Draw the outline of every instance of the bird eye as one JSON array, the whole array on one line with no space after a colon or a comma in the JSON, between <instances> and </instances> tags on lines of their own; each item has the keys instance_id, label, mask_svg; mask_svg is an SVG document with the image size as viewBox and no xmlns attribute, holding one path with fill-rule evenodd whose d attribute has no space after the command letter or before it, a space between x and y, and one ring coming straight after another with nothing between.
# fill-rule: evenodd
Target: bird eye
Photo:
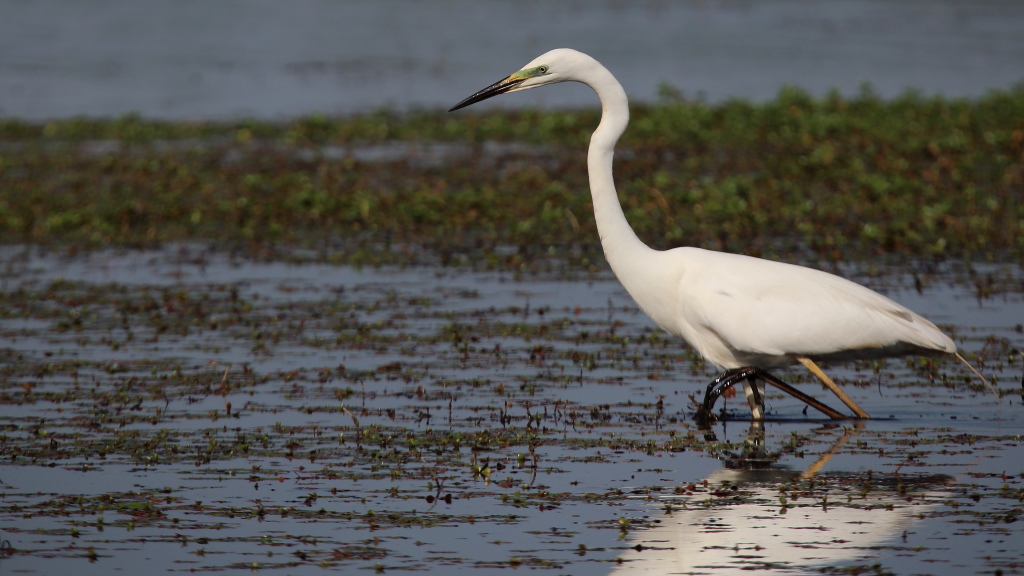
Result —
<instances>
[{"instance_id":1,"label":"bird eye","mask_svg":"<svg viewBox=\"0 0 1024 576\"><path fill-rule=\"evenodd\" d=\"M548 71L548 67L546 66L540 66L538 69L538 71L542 74L546 74Z\"/></svg>"}]
</instances>

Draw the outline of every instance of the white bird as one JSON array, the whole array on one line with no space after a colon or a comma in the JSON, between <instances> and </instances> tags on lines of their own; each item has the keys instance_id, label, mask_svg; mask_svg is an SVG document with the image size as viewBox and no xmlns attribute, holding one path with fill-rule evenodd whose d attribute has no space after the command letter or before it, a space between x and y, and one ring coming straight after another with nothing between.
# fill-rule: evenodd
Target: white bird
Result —
<instances>
[{"instance_id":1,"label":"white bird","mask_svg":"<svg viewBox=\"0 0 1024 576\"><path fill-rule=\"evenodd\" d=\"M615 275L643 311L661 328L682 338L707 360L727 372L709 385L703 408L707 413L722 390L742 381L754 419L764 418L763 385L755 379L795 391L765 371L803 363L860 418L870 417L819 369L815 361L841 361L917 354L956 353L956 344L932 323L884 296L855 283L819 270L746 256L689 247L660 251L651 249L638 238L626 220L614 187L612 163L615 145L629 122L628 100L622 86L606 68L589 55L570 49L556 49L539 56L520 70L470 96L449 110L454 111L494 96L569 81L581 82L595 91L602 105L601 121L592 136L588 152L588 170L595 217L605 256ZM843 415L796 391L798 397L836 419Z\"/></svg>"}]
</instances>

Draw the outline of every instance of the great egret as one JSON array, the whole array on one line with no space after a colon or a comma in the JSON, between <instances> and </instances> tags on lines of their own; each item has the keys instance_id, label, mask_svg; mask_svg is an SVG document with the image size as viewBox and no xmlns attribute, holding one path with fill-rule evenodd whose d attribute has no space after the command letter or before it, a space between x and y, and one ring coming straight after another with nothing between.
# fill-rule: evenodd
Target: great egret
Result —
<instances>
[{"instance_id":1,"label":"great egret","mask_svg":"<svg viewBox=\"0 0 1024 576\"><path fill-rule=\"evenodd\" d=\"M686 340L701 356L727 372L709 385L703 408L707 412L722 390L742 381L754 419L763 419L765 381L788 390L835 419L843 416L771 376L766 370L803 363L860 418L870 417L817 366L814 361L841 361L917 354L956 353L955 343L929 321L888 298L858 284L819 270L746 256L687 247L655 251L638 239L626 220L613 185L613 148L629 122L628 100L622 86L606 68L590 56L571 49L556 49L539 56L520 70L479 91L451 108L450 112L495 96L567 81L580 82L594 89L602 105L602 119L592 136L588 152L588 171L596 221L606 259L619 280L643 311L661 328Z\"/></svg>"}]
</instances>

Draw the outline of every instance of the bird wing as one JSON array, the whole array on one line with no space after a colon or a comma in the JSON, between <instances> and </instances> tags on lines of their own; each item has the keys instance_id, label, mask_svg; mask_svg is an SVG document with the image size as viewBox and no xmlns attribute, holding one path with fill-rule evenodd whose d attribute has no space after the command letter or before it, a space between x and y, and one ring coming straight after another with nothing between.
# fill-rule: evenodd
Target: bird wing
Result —
<instances>
[{"instance_id":1,"label":"bird wing","mask_svg":"<svg viewBox=\"0 0 1024 576\"><path fill-rule=\"evenodd\" d=\"M837 360L891 356L918 351L956 351L954 343L930 322L890 299L858 284L819 270L743 256L699 250L690 260L696 263L692 270L684 271L680 286L684 320L696 331L735 357L729 364L744 365L746 358L770 365L790 364L795 356ZM722 366L715 358L708 357L713 362Z\"/></svg>"}]
</instances>

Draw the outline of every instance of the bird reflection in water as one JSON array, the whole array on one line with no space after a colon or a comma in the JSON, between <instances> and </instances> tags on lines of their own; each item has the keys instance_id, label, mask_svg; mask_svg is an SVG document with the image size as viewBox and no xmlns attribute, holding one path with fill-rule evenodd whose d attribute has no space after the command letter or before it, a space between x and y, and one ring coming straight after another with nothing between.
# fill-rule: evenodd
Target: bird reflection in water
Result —
<instances>
[{"instance_id":1,"label":"bird reflection in water","mask_svg":"<svg viewBox=\"0 0 1024 576\"><path fill-rule=\"evenodd\" d=\"M921 514L937 506L947 494L950 476L861 472L821 472L827 462L862 428L858 425L849 428L818 460L802 471L766 466L787 451L769 452L765 449L763 427L755 421L740 452L723 454L727 467L710 475L705 481L682 488L682 494L661 498L659 504L665 511L650 521L651 529L633 530L612 574L720 574L751 570L770 573L789 573L845 564L876 563L877 548L900 539Z\"/></svg>"}]
</instances>

